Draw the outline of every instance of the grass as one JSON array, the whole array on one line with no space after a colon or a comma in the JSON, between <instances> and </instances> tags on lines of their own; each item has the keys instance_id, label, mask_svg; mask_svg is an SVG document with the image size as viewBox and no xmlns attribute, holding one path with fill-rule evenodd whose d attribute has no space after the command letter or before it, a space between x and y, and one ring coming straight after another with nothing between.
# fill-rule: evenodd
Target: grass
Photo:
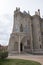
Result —
<instances>
[{"instance_id":1,"label":"grass","mask_svg":"<svg viewBox=\"0 0 43 65\"><path fill-rule=\"evenodd\" d=\"M0 65L42 65L40 63L33 61L28 60L16 59L0 59Z\"/></svg>"}]
</instances>

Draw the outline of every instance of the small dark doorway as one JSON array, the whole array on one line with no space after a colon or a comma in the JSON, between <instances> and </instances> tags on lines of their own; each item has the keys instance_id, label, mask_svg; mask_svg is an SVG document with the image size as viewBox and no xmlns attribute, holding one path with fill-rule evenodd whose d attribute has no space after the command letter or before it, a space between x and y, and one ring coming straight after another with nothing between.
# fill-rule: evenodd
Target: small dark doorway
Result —
<instances>
[{"instance_id":1,"label":"small dark doorway","mask_svg":"<svg viewBox=\"0 0 43 65\"><path fill-rule=\"evenodd\" d=\"M20 50L22 53L23 49L23 45L24 44L20 43Z\"/></svg>"}]
</instances>

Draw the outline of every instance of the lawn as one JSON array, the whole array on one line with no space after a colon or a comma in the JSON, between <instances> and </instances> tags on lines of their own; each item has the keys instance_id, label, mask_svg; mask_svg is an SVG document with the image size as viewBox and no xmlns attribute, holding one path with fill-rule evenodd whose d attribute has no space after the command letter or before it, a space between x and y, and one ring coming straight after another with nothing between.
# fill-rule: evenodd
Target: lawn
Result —
<instances>
[{"instance_id":1,"label":"lawn","mask_svg":"<svg viewBox=\"0 0 43 65\"><path fill-rule=\"evenodd\" d=\"M0 65L42 65L40 63L28 60L16 59L0 59Z\"/></svg>"}]
</instances>

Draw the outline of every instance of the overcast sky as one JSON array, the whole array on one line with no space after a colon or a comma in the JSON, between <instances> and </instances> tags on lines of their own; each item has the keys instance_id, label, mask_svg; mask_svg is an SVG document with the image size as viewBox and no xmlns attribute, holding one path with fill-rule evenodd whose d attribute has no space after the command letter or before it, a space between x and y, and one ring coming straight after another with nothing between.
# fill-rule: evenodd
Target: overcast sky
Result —
<instances>
[{"instance_id":1,"label":"overcast sky","mask_svg":"<svg viewBox=\"0 0 43 65\"><path fill-rule=\"evenodd\" d=\"M15 13L13 13L16 8L16 7L20 7L21 12L22 11L25 10L26 11L30 11L30 14L33 15L34 15L35 11L38 11L36 10L40 9L41 16L43 16L43 0L0 0L0 44L5 45L7 45L9 40L9 36L12 30L13 24L13 14Z\"/></svg>"}]
</instances>

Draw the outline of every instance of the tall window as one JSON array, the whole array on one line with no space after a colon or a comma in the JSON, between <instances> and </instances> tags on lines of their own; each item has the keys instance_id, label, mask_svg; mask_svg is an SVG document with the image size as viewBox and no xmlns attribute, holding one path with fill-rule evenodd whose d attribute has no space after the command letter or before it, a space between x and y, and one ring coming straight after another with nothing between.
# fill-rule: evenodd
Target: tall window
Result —
<instances>
[{"instance_id":1,"label":"tall window","mask_svg":"<svg viewBox=\"0 0 43 65\"><path fill-rule=\"evenodd\" d=\"M41 46L40 44L40 48L41 50Z\"/></svg>"},{"instance_id":2,"label":"tall window","mask_svg":"<svg viewBox=\"0 0 43 65\"><path fill-rule=\"evenodd\" d=\"M30 50L30 40L27 40L27 45Z\"/></svg>"},{"instance_id":3,"label":"tall window","mask_svg":"<svg viewBox=\"0 0 43 65\"><path fill-rule=\"evenodd\" d=\"M23 32L23 27L21 23L20 28L20 32Z\"/></svg>"}]
</instances>

